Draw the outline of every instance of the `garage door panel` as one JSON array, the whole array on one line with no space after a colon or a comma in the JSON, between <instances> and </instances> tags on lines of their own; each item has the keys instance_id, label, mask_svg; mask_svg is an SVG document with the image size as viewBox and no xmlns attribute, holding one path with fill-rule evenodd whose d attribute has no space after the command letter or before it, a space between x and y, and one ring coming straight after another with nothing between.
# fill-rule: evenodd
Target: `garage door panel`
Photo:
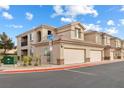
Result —
<instances>
[{"instance_id":1,"label":"garage door panel","mask_svg":"<svg viewBox=\"0 0 124 93\"><path fill-rule=\"evenodd\" d=\"M64 49L64 63L67 64L81 63L85 62L84 61L84 50L70 49Z\"/></svg>"},{"instance_id":2,"label":"garage door panel","mask_svg":"<svg viewBox=\"0 0 124 93\"><path fill-rule=\"evenodd\" d=\"M94 62L101 61L101 56L102 58L101 51L90 51L90 62Z\"/></svg>"}]
</instances>

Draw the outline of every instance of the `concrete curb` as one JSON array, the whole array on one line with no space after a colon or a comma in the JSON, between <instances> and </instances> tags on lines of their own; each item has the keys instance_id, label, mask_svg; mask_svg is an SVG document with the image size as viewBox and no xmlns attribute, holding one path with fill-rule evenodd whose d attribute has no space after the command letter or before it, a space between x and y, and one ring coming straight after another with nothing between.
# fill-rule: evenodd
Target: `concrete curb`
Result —
<instances>
[{"instance_id":1,"label":"concrete curb","mask_svg":"<svg viewBox=\"0 0 124 93\"><path fill-rule=\"evenodd\" d=\"M87 67L99 65L106 64L114 63L118 62L122 62L124 60L119 60L121 61L109 62L100 62L90 63L86 63L78 65L69 66L57 67L48 68L36 69L21 69L17 70L19 69L15 70L3 70L1 71L0 69L0 74L12 74L21 73L25 73L38 72L42 72L55 71L65 70L70 69L78 68L83 67Z\"/></svg>"}]
</instances>

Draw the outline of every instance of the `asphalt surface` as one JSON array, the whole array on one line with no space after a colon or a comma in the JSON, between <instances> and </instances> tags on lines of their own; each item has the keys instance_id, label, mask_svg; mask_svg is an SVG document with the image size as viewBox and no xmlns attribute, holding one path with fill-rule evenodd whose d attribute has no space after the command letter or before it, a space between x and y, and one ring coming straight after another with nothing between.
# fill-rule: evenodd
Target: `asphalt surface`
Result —
<instances>
[{"instance_id":1,"label":"asphalt surface","mask_svg":"<svg viewBox=\"0 0 124 93\"><path fill-rule=\"evenodd\" d=\"M124 62L119 62L115 63L107 64L91 67L88 67L75 69L59 71L41 72L30 73L12 74L0 74L0 87L3 88L124 88Z\"/></svg>"}]
</instances>

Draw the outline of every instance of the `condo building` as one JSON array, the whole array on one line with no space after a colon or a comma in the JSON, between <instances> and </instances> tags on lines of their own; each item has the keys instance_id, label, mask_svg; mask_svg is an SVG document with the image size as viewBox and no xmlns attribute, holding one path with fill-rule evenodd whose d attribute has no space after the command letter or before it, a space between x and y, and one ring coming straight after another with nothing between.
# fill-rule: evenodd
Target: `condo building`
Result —
<instances>
[{"instance_id":1,"label":"condo building","mask_svg":"<svg viewBox=\"0 0 124 93\"><path fill-rule=\"evenodd\" d=\"M47 25L42 25L31 30L21 34L17 36L17 53L20 59L24 56L29 56L34 57L32 56L37 56L41 58L41 63L58 64L58 65L65 64L85 63L86 62L99 62L105 60L123 59L124 57L124 41L119 38L113 36L103 32L94 31L88 30L90 31L85 31L85 27L79 22L74 22L69 24L68 24L61 27L55 27ZM50 36L54 37L50 40L49 40L48 36Z\"/></svg>"}]
</instances>

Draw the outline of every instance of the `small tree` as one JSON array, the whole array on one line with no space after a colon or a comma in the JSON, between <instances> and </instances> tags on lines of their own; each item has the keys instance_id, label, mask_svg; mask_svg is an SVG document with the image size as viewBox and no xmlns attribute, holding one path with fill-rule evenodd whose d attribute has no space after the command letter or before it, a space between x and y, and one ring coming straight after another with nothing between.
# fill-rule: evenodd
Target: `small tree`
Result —
<instances>
[{"instance_id":1,"label":"small tree","mask_svg":"<svg viewBox=\"0 0 124 93\"><path fill-rule=\"evenodd\" d=\"M7 49L12 49L14 47L14 43L12 41L9 37L10 36L6 36L8 35L4 32L1 34L0 35L0 49L4 49L3 55L4 54L5 56L6 52Z\"/></svg>"}]
</instances>

